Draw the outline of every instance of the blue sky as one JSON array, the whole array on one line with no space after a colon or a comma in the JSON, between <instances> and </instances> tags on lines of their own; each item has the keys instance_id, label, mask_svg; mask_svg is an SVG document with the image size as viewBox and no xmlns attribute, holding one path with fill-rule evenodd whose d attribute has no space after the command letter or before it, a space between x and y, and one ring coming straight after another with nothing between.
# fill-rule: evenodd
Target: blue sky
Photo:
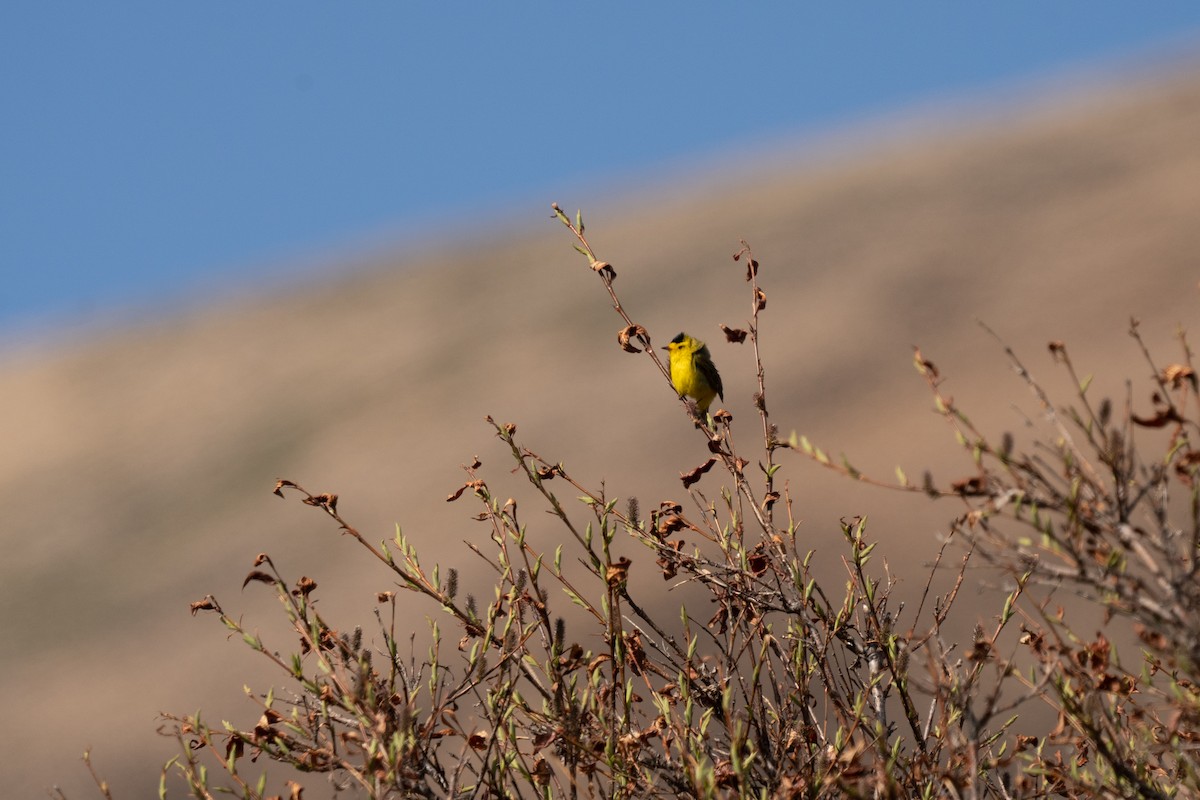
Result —
<instances>
[{"instance_id":1,"label":"blue sky","mask_svg":"<svg viewBox=\"0 0 1200 800\"><path fill-rule=\"evenodd\" d=\"M1146 58L1200 41L1200 3L1013 0L998 2L811 3L789 2L436 3L413 0L208 2L9 0L0 13L0 346L161 305L280 273L289 263L333 264L338 252L414 237L453 218L541 216L552 199L571 204L584 188L620 175L649 177L671 163L717 163L747 147L942 98L970 97L1069 70Z\"/></svg>"}]
</instances>

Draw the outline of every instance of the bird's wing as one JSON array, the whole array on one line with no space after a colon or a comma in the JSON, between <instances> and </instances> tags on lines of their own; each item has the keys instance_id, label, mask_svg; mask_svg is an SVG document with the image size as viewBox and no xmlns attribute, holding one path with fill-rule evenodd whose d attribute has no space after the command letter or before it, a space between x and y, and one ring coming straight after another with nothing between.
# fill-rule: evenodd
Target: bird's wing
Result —
<instances>
[{"instance_id":1,"label":"bird's wing","mask_svg":"<svg viewBox=\"0 0 1200 800\"><path fill-rule=\"evenodd\" d=\"M723 400L723 387L721 378L711 358L696 358L696 365L699 370L711 388L715 390L716 394Z\"/></svg>"}]
</instances>

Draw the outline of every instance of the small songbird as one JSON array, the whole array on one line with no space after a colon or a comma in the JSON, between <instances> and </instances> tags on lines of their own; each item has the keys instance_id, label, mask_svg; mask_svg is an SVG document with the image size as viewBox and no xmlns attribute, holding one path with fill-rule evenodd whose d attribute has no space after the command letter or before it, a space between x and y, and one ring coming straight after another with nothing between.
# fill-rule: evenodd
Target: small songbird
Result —
<instances>
[{"instance_id":1,"label":"small songbird","mask_svg":"<svg viewBox=\"0 0 1200 800\"><path fill-rule=\"evenodd\" d=\"M670 373L672 385L681 397L685 396L693 398L697 404L697 410L703 415L717 396L723 400L723 386L720 376L704 343L682 332L663 348L669 352Z\"/></svg>"}]
</instances>

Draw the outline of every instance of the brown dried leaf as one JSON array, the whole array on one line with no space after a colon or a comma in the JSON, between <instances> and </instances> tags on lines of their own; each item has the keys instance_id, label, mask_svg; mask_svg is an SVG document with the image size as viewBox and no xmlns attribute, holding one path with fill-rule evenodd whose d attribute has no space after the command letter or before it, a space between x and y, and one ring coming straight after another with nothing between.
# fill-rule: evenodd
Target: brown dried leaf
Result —
<instances>
[{"instance_id":1,"label":"brown dried leaf","mask_svg":"<svg viewBox=\"0 0 1200 800\"><path fill-rule=\"evenodd\" d=\"M589 674L594 673L596 669L597 669L605 663L611 660L611 658L608 654L600 653L593 657L591 661L588 663L587 670Z\"/></svg>"},{"instance_id":2,"label":"brown dried leaf","mask_svg":"<svg viewBox=\"0 0 1200 800\"><path fill-rule=\"evenodd\" d=\"M644 347L648 347L650 342L649 334L644 327L636 324L632 324L627 326L618 332L618 341L622 349L627 352L634 353L639 353L643 350L636 345L631 341L635 336L641 342Z\"/></svg>"},{"instance_id":3,"label":"brown dried leaf","mask_svg":"<svg viewBox=\"0 0 1200 800\"><path fill-rule=\"evenodd\" d=\"M323 508L332 513L336 513L336 509L338 498L337 494L327 493L316 495L304 498L302 502L311 506Z\"/></svg>"},{"instance_id":4,"label":"brown dried leaf","mask_svg":"<svg viewBox=\"0 0 1200 800\"><path fill-rule=\"evenodd\" d=\"M274 577L267 573L260 571L251 571L246 577L242 585L243 590L247 584L253 581L261 582L269 584L273 584L277 581Z\"/></svg>"},{"instance_id":5,"label":"brown dried leaf","mask_svg":"<svg viewBox=\"0 0 1200 800\"><path fill-rule=\"evenodd\" d=\"M755 304L754 311L757 312L765 309L767 304L766 295L761 289L756 289L755 294ZM753 262L757 267L757 262Z\"/></svg>"},{"instance_id":6,"label":"brown dried leaf","mask_svg":"<svg viewBox=\"0 0 1200 800\"><path fill-rule=\"evenodd\" d=\"M1161 428L1171 423L1183 423L1184 421L1174 407L1167 407L1157 411L1153 417L1140 417L1137 415L1131 415L1131 419L1133 423L1143 427L1152 428Z\"/></svg>"},{"instance_id":7,"label":"brown dried leaf","mask_svg":"<svg viewBox=\"0 0 1200 800\"><path fill-rule=\"evenodd\" d=\"M275 723L281 720L282 716L275 710L268 708L264 712L254 729L254 734L256 739L265 738L274 738L278 733L271 728Z\"/></svg>"},{"instance_id":8,"label":"brown dried leaf","mask_svg":"<svg viewBox=\"0 0 1200 800\"><path fill-rule=\"evenodd\" d=\"M663 573L664 580L671 580L677 573L677 567L679 559L676 555L683 546L683 540L679 540L671 542L665 542L660 552L660 556L656 561L656 565L659 566Z\"/></svg>"},{"instance_id":9,"label":"brown dried leaf","mask_svg":"<svg viewBox=\"0 0 1200 800\"><path fill-rule=\"evenodd\" d=\"M1178 389L1184 380L1188 381L1195 391L1197 387L1197 379L1193 369L1185 365L1177 364L1171 364L1164 368L1162 372L1162 380L1167 383L1170 383L1172 387Z\"/></svg>"},{"instance_id":10,"label":"brown dried leaf","mask_svg":"<svg viewBox=\"0 0 1200 800\"><path fill-rule=\"evenodd\" d=\"M710 457L706 462L687 473L681 473L681 478L684 488L689 488L700 480L703 474L707 473L717 462L716 457Z\"/></svg>"},{"instance_id":11,"label":"brown dried leaf","mask_svg":"<svg viewBox=\"0 0 1200 800\"><path fill-rule=\"evenodd\" d=\"M569 649L564 654L559 657L559 664L565 674L573 671L581 666L584 652L581 646L577 643L573 643Z\"/></svg>"},{"instance_id":12,"label":"brown dried leaf","mask_svg":"<svg viewBox=\"0 0 1200 800\"><path fill-rule=\"evenodd\" d=\"M538 756L535 760L532 775L535 784L542 787L549 785L552 774L551 768L545 758Z\"/></svg>"},{"instance_id":13,"label":"brown dried leaf","mask_svg":"<svg viewBox=\"0 0 1200 800\"><path fill-rule=\"evenodd\" d=\"M725 335L727 342L740 344L744 342L747 337L748 332L744 330L735 328L730 328L723 324L720 324L719 327Z\"/></svg>"},{"instance_id":14,"label":"brown dried leaf","mask_svg":"<svg viewBox=\"0 0 1200 800\"><path fill-rule=\"evenodd\" d=\"M196 615L198 611L205 610L219 610L219 606L214 598L211 594L206 596L202 600L191 603L189 607L192 616Z\"/></svg>"},{"instance_id":15,"label":"brown dried leaf","mask_svg":"<svg viewBox=\"0 0 1200 800\"><path fill-rule=\"evenodd\" d=\"M608 262L600 261L593 261L590 265L592 269L598 273L610 283L615 280L616 274L615 269Z\"/></svg>"},{"instance_id":16,"label":"brown dried leaf","mask_svg":"<svg viewBox=\"0 0 1200 800\"><path fill-rule=\"evenodd\" d=\"M316 582L306 576L302 576L297 582L297 588L292 591L293 595L307 597L317 586Z\"/></svg>"},{"instance_id":17,"label":"brown dried leaf","mask_svg":"<svg viewBox=\"0 0 1200 800\"><path fill-rule=\"evenodd\" d=\"M277 496L284 497L282 489L287 487L298 488L294 482L287 480L278 480L273 491Z\"/></svg>"},{"instance_id":18,"label":"brown dried leaf","mask_svg":"<svg viewBox=\"0 0 1200 800\"><path fill-rule=\"evenodd\" d=\"M683 518L677 514L672 513L660 516L657 531L661 538L669 534L689 527Z\"/></svg>"},{"instance_id":19,"label":"brown dried leaf","mask_svg":"<svg viewBox=\"0 0 1200 800\"><path fill-rule=\"evenodd\" d=\"M227 763L232 763L231 760L235 761L244 755L244 740L239 736L231 736L226 744L225 753L225 759Z\"/></svg>"},{"instance_id":20,"label":"brown dried leaf","mask_svg":"<svg viewBox=\"0 0 1200 800\"><path fill-rule=\"evenodd\" d=\"M762 552L762 543L756 546L752 552L747 555L747 563L752 573L756 576L762 575L768 568L770 562L768 556Z\"/></svg>"},{"instance_id":21,"label":"brown dried leaf","mask_svg":"<svg viewBox=\"0 0 1200 800\"><path fill-rule=\"evenodd\" d=\"M486 487L486 483L482 480L474 480L467 482L446 498L446 502L452 502L457 500L467 489L471 489L478 493Z\"/></svg>"},{"instance_id":22,"label":"brown dried leaf","mask_svg":"<svg viewBox=\"0 0 1200 800\"><path fill-rule=\"evenodd\" d=\"M606 581L609 586L618 586L624 583L627 579L628 569L632 562L626 557L622 556L618 561L608 566L606 570Z\"/></svg>"},{"instance_id":23,"label":"brown dried leaf","mask_svg":"<svg viewBox=\"0 0 1200 800\"><path fill-rule=\"evenodd\" d=\"M972 477L951 482L951 489L958 494L964 496L981 496L986 494L987 480L986 476L974 476Z\"/></svg>"}]
</instances>

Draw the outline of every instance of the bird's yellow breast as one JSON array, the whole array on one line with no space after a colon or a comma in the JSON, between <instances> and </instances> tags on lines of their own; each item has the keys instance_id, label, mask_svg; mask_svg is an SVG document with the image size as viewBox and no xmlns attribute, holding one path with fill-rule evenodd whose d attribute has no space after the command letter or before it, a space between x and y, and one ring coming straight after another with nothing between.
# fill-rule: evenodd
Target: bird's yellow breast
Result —
<instances>
[{"instance_id":1,"label":"bird's yellow breast","mask_svg":"<svg viewBox=\"0 0 1200 800\"><path fill-rule=\"evenodd\" d=\"M670 362L670 370L673 387L681 395L685 395L695 399L700 410L706 410L716 396L715 392L696 365L694 353L686 352L672 352Z\"/></svg>"}]
</instances>

